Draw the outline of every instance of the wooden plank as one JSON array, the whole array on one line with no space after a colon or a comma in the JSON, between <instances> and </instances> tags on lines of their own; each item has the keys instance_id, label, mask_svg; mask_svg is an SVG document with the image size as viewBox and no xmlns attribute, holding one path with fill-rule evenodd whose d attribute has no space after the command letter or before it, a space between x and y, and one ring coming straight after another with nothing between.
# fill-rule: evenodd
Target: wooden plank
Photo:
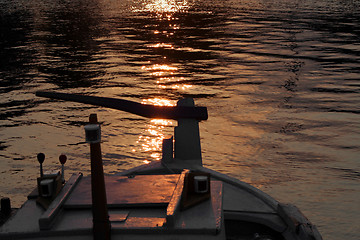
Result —
<instances>
[{"instance_id":1,"label":"wooden plank","mask_svg":"<svg viewBox=\"0 0 360 240\"><path fill-rule=\"evenodd\" d=\"M186 234L188 233L197 234L204 234L215 235L219 233L222 227L223 220L222 217L222 205L223 193L222 182L218 181L212 181L210 185L211 189L211 198L192 207L188 209L180 211L176 215L176 220L174 223L173 227L168 227L163 231Z\"/></svg>"},{"instance_id":2,"label":"wooden plank","mask_svg":"<svg viewBox=\"0 0 360 240\"><path fill-rule=\"evenodd\" d=\"M185 178L187 173L189 173L189 170L184 170L181 174L179 178L178 182L172 196L167 208L166 218L166 222L167 226L174 226L175 222L176 214L179 210L180 212L180 207L181 199L183 191Z\"/></svg>"},{"instance_id":3,"label":"wooden plank","mask_svg":"<svg viewBox=\"0 0 360 240\"><path fill-rule=\"evenodd\" d=\"M59 214L62 207L64 203L71 193L82 176L82 174L74 175L76 174L72 175L68 181L57 196L51 203L47 210L45 211L39 219L39 225L41 230L50 229L57 215Z\"/></svg>"}]
</instances>

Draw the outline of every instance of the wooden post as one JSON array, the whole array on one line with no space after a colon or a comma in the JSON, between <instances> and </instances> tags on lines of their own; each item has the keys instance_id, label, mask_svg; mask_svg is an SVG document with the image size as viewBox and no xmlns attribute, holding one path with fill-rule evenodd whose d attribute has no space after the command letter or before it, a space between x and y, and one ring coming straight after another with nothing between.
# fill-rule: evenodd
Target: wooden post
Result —
<instances>
[{"instance_id":1,"label":"wooden post","mask_svg":"<svg viewBox=\"0 0 360 240\"><path fill-rule=\"evenodd\" d=\"M103 239L110 240L111 232L111 225L109 219L107 204L105 184L103 169L102 160L101 148L100 141L96 143L90 143L91 165L91 178L92 200L93 228L93 234L94 240L101 240ZM97 115L92 113L89 118L90 124L98 124Z\"/></svg>"}]
</instances>

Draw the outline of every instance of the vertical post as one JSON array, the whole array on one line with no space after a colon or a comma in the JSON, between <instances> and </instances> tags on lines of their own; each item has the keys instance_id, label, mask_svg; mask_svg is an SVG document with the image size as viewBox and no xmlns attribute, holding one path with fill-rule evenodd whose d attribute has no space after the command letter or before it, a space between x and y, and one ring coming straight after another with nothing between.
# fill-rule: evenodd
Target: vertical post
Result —
<instances>
[{"instance_id":1,"label":"vertical post","mask_svg":"<svg viewBox=\"0 0 360 240\"><path fill-rule=\"evenodd\" d=\"M64 170L64 164L65 164L67 159L66 155L62 154L59 156L59 160L61 164L61 173L62 183L65 183Z\"/></svg>"},{"instance_id":2,"label":"vertical post","mask_svg":"<svg viewBox=\"0 0 360 240\"><path fill-rule=\"evenodd\" d=\"M111 231L111 227L109 219L107 204L105 184L103 169L102 160L100 141L95 142L90 142L91 168L91 178L92 200L93 228L93 234L94 240L101 240L103 239L110 240ZM92 113L89 118L90 124L98 124L97 115Z\"/></svg>"},{"instance_id":3,"label":"vertical post","mask_svg":"<svg viewBox=\"0 0 360 240\"><path fill-rule=\"evenodd\" d=\"M162 142L162 157L161 162L164 163L170 163L172 162L174 157L173 156L173 137L171 136L167 136L169 137L164 138Z\"/></svg>"},{"instance_id":4,"label":"vertical post","mask_svg":"<svg viewBox=\"0 0 360 240\"><path fill-rule=\"evenodd\" d=\"M192 162L193 165L202 166L202 159L200 139L199 128L199 121L195 119L178 119L178 126L175 127L174 135L175 137L174 156L176 159L180 159L186 161ZM184 99L178 101L177 106L195 106L193 99L188 98Z\"/></svg>"},{"instance_id":5,"label":"vertical post","mask_svg":"<svg viewBox=\"0 0 360 240\"><path fill-rule=\"evenodd\" d=\"M11 213L11 203L9 198L5 197L6 198L1 198L1 212L5 217L9 217Z\"/></svg>"}]
</instances>

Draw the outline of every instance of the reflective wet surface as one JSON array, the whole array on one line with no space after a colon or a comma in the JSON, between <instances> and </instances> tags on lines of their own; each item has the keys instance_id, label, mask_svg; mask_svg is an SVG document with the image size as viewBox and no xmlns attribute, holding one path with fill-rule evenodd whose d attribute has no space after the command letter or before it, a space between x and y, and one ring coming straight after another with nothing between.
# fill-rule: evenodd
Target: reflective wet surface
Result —
<instances>
[{"instance_id":1,"label":"reflective wet surface","mask_svg":"<svg viewBox=\"0 0 360 240\"><path fill-rule=\"evenodd\" d=\"M255 185L279 200L296 204L319 229L325 239L359 239L359 223L360 124L360 2L355 0L329 1L247 1L195 1L147 0L139 1L83 0L42 1L6 0L0 3L0 95L0 195L11 197L13 205L19 207L35 184L35 178L39 172L36 154L43 151L47 156L44 165L45 170L59 169L58 156L64 152L68 157L67 174L78 172L89 173L89 148L84 142L84 126L90 113L97 113L102 125L104 171L110 174L141 164L159 160L162 139L173 132L176 122L167 120L151 120L118 111L81 104L34 97L37 90L54 90L63 92L120 98L159 105L174 105L180 98L193 97L197 104L208 107L209 119L200 124L204 165Z\"/></svg>"}]
</instances>

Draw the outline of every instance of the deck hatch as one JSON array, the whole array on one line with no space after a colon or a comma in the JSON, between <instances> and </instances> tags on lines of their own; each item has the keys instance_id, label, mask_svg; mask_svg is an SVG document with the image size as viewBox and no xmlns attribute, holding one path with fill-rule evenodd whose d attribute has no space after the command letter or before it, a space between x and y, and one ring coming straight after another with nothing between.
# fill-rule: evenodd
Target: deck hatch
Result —
<instances>
[{"instance_id":1,"label":"deck hatch","mask_svg":"<svg viewBox=\"0 0 360 240\"><path fill-rule=\"evenodd\" d=\"M129 178L125 176L105 176L106 189L108 206L109 208L130 207L143 207L166 206L169 202L173 193L180 175L173 174L171 175L139 175L133 178ZM65 203L65 208L91 208L91 177L84 177L73 192L72 194Z\"/></svg>"}]
</instances>

